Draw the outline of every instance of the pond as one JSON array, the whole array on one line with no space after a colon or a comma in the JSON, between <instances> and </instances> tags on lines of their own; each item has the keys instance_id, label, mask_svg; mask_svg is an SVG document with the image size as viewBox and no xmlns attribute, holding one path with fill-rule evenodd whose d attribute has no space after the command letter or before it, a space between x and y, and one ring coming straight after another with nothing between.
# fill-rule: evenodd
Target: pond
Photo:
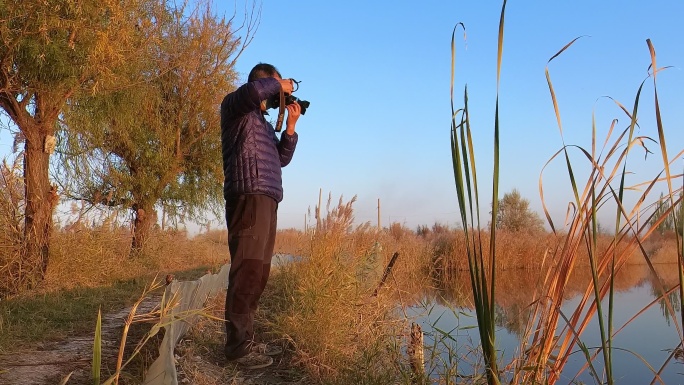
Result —
<instances>
[{"instance_id":1,"label":"pond","mask_svg":"<svg viewBox=\"0 0 684 385\"><path fill-rule=\"evenodd\" d=\"M654 378L653 370L659 371L680 341L677 325L680 321L677 289L669 297L675 313L674 317L662 298L631 322L631 318L659 297L660 287L671 288L678 285L677 265L655 265L658 280L646 265L625 266L615 278L614 331L627 324L614 338L613 371L616 384L649 384ZM475 313L472 307L468 272L462 272L451 278L451 284L441 282L438 288L424 292L419 304L410 307L409 314L416 317L425 334L425 357L430 358L433 351L437 352L433 359L429 359L426 369L433 378L444 378L448 369L456 367L460 377L483 372L482 357L478 352L479 338ZM540 272L525 270L497 271L497 321L496 340L500 358L499 369L504 368L517 354L530 312L530 305ZM587 362L586 357L576 346L570 359L564 368L558 384L582 383L587 384L605 382L593 378L588 370L580 371ZM571 314L591 279L590 271L579 269L571 276L562 308L564 314ZM665 366L657 383L674 384L684 383L684 364L672 358ZM593 354L600 345L600 336L597 318L595 315L580 338ZM599 376L603 376L603 360L600 354L595 360L594 365ZM458 383L466 381L461 377ZM604 305L607 309L607 296Z\"/></svg>"}]
</instances>

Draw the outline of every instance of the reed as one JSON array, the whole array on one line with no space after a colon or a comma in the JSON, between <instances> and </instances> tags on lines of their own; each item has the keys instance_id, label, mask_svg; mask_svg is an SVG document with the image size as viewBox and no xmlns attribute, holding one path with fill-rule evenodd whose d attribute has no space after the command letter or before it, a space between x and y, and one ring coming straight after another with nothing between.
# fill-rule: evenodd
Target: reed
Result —
<instances>
[{"instance_id":1,"label":"reed","mask_svg":"<svg viewBox=\"0 0 684 385\"><path fill-rule=\"evenodd\" d=\"M124 370L133 363L135 359L144 354L147 350L157 348L151 342L156 341L155 337L162 331L174 324L188 322L200 317L217 319L212 315L212 310L209 306L198 310L189 307L185 310L179 310L170 317L171 311L176 307L181 308L181 298L174 294L171 298L166 298L166 292L161 293L160 305L148 311L141 311L141 304L150 297L158 295L160 291L164 291L164 286L161 280L155 278L144 289L141 295L132 306L124 322L113 372L101 383L102 359L102 339L101 316L99 311L95 329L93 351L93 360L91 366L93 385L118 385L122 378L128 374ZM130 346L129 339L135 336L131 333L135 324L143 325L144 332L136 339L134 347ZM68 382L70 375L64 379L64 384Z\"/></svg>"},{"instance_id":2,"label":"reed","mask_svg":"<svg viewBox=\"0 0 684 385\"><path fill-rule=\"evenodd\" d=\"M592 127L592 146L590 150L563 142L563 146L548 162L562 156L567 171L574 199L568 230L554 256L554 263L542 283L529 328L531 338L521 351L529 352L521 360L516 377L526 381L555 383L574 349L579 346L587 358L587 363L582 370L589 369L595 378L601 378L598 373L604 373L606 383L614 384L613 363L613 338L626 324L616 329L613 318L616 275L631 260L639 258L657 278L658 274L644 245L655 230L655 226L640 226L639 217L645 213L654 212L653 207L646 204L652 197L655 184L666 181L670 186L672 177L667 169L672 160L664 162L665 178L658 175L640 185L646 187L631 207L626 204L625 193L640 186L626 186L627 165L634 148L643 147L650 138L636 135L635 131L640 97L644 82L638 90L631 112L616 102L631 122L624 130L616 132L614 120L604 141L604 147L597 152L597 131L595 123ZM588 258L592 279L574 310L566 315L559 310L568 286L568 280L583 255ZM600 210L610 210L611 203L616 208L614 233L607 248L599 248L599 236L597 216ZM580 341L593 316L597 318L601 342L600 347L592 352ZM581 190L577 178L577 169L570 160L570 151L579 151L587 160L589 175ZM546 75L561 137L563 133L559 108L547 66ZM668 159L661 124L657 125L663 159ZM546 216L552 229L556 230L544 203L543 184L540 177L540 192ZM672 306L661 282L657 279L658 290L671 311ZM548 61L551 62L572 45L577 38L564 47ZM595 358L599 354L603 359L603 369L596 369ZM660 373L646 364L647 369L654 371L654 382ZM649 218L647 222L658 222L664 218ZM656 94L656 116L659 114ZM677 248L681 249L681 242L677 240ZM671 190L670 197L679 191ZM681 338L681 327L677 327Z\"/></svg>"},{"instance_id":3,"label":"reed","mask_svg":"<svg viewBox=\"0 0 684 385\"><path fill-rule=\"evenodd\" d=\"M674 188L673 181L680 176L670 172L671 163L683 155L668 156L655 81L658 71L653 44L647 41L651 59L651 76L654 86L656 129L658 141L635 133L640 97L646 79L639 88L631 111L615 101L631 122L622 131L616 128L617 119L612 122L602 148L597 150L597 126L593 118L590 150L564 141L560 110L547 64L546 77L563 145L546 165L557 159L565 163L573 197L569 223L561 233L554 224L544 201L543 180L540 176L539 187L545 214L556 240L535 255L544 274L540 275L533 291L532 303L522 340L521 355L513 364L512 383L555 383L575 348L584 352L588 362L582 370L589 369L597 380L604 374L606 383L614 384L613 361L613 337L627 325L614 325L613 315L617 273L627 264L642 263L658 278L657 272L645 245L659 223L665 220L681 201L681 188ZM470 125L467 88L465 88L462 108L454 109L455 34L460 22L452 34L452 57L451 96L452 113L451 144L454 174L463 233L461 250L467 259L473 298L473 306L476 313L488 384L500 384L495 337L495 303L500 252L496 247L501 234L497 231L493 214L488 234L481 231L481 227L477 172ZM663 162L663 172L635 186L627 186L628 162L633 162L631 154L640 147L645 149L648 142L658 143ZM499 25L497 69L497 90L494 120L492 199L492 214L497 213L499 168L499 142L498 87L502 57L505 5L504 0ZM570 277L577 267L583 265L588 266L591 280L584 288L578 306L568 314L561 312L561 304L569 289ZM593 317L597 317L601 344L591 352L580 339ZM664 212L645 202L652 201L657 184L667 184L669 209ZM611 235L600 234L598 212L614 209L615 227ZM587 161L588 177L582 184L578 179L581 168L571 161L570 152L577 152ZM675 230L680 289L682 285L682 259L681 232ZM662 301L672 315L674 308L661 281L657 278L656 283ZM634 205L629 206L625 197L627 191L642 189ZM549 59L549 63L558 57L579 39L574 39ZM645 362L657 381L665 363L658 371ZM597 369L596 358L602 356L603 366ZM678 307L684 323L684 312L680 303ZM677 328L682 338L681 325ZM650 222L653 226L641 226Z\"/></svg>"},{"instance_id":4,"label":"reed","mask_svg":"<svg viewBox=\"0 0 684 385\"><path fill-rule=\"evenodd\" d=\"M456 52L455 47L455 34L458 27L464 25L460 23L453 29L451 46L452 58L451 85L451 114L452 118L451 137L452 158L461 222L464 233L466 252L471 281L474 308L476 313L481 345L485 364L486 377L489 384L500 384L495 328L496 324L495 302L496 294L496 268L497 264L496 241L497 231L494 215L490 221L489 240L489 254L487 259L484 255L484 244L481 231L479 193L474 150L470 124L467 87L464 92L464 107L458 110L454 109L454 76ZM494 136L492 192L492 213L496 213L498 205L499 157L499 100L498 95L504 36L504 26L506 1L504 0L500 16L498 40L497 71L496 77L497 85L494 119Z\"/></svg>"}]
</instances>

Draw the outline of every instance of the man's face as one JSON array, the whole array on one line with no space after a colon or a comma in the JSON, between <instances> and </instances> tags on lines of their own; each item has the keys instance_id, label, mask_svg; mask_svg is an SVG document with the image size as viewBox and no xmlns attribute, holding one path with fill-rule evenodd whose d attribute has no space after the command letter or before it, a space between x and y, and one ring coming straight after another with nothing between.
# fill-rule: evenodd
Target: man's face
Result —
<instances>
[{"instance_id":1,"label":"man's face","mask_svg":"<svg viewBox=\"0 0 684 385\"><path fill-rule=\"evenodd\" d=\"M262 112L266 112L267 108L266 106L268 101L264 100L262 102L261 100L260 108ZM281 80L281 78L277 73L272 76L272 77L278 80Z\"/></svg>"}]
</instances>

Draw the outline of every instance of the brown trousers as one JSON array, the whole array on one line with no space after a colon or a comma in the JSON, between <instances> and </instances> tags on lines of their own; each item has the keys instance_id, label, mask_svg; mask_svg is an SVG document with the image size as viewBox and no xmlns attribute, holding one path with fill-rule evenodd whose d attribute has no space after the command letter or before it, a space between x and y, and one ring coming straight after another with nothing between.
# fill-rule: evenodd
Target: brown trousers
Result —
<instances>
[{"instance_id":1,"label":"brown trousers","mask_svg":"<svg viewBox=\"0 0 684 385\"><path fill-rule=\"evenodd\" d=\"M225 349L227 359L237 359L247 354L254 334L254 318L260 297L266 285L269 276L275 241L278 203L269 196L256 194L230 196L226 201L226 218L228 230L228 240L231 259L225 311L227 339Z\"/></svg>"}]
</instances>

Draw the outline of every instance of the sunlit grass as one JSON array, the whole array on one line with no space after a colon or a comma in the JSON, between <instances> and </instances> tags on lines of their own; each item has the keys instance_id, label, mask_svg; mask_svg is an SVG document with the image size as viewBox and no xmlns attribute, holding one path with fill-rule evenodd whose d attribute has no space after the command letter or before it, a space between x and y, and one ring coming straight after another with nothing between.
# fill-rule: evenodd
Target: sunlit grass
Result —
<instances>
[{"instance_id":1,"label":"sunlit grass","mask_svg":"<svg viewBox=\"0 0 684 385\"><path fill-rule=\"evenodd\" d=\"M346 203L341 199L335 207L329 201L327 213L316 230L310 233L302 251L292 263L281 266L273 275L269 284L272 290L267 292L262 302L265 309L266 328L269 334L285 340L294 352L293 363L302 366L311 378L328 383L362 383L375 384L390 383L397 375L395 360L397 337L403 323L395 317L396 302L387 300L387 291L381 289L377 296L373 295L380 280L387 253L383 248L391 244L381 243L376 230L368 225L353 227L353 199Z\"/></svg>"},{"instance_id":2,"label":"sunlit grass","mask_svg":"<svg viewBox=\"0 0 684 385\"><path fill-rule=\"evenodd\" d=\"M216 245L202 238L188 239L185 234L166 232L153 235L148 246L148 251L142 258L134 259L129 258L130 234L119 228L93 228L85 228L77 232L54 231L51 252L51 262L44 281L36 288L0 301L0 352L5 353L39 341L50 341L93 330L99 308L106 313L133 304L145 287L157 275L174 274L179 280L197 277L227 261L227 252L224 245Z\"/></svg>"}]
</instances>

